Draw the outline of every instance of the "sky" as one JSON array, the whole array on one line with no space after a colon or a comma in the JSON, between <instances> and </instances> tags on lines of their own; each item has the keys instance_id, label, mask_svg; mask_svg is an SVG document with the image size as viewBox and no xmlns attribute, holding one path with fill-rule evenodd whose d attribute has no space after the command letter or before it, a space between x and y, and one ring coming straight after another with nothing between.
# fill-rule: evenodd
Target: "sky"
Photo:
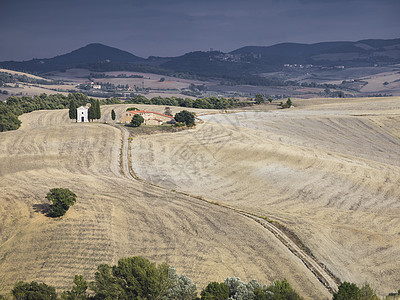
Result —
<instances>
[{"instance_id":1,"label":"sky","mask_svg":"<svg viewBox=\"0 0 400 300\"><path fill-rule=\"evenodd\" d=\"M269 46L281 42L312 43L327 41L357 41L363 39L381 39L400 38L400 0L95 0L0 0L0 61L11 60L28 60L34 58L48 58L67 53L91 43L100 43L127 51L145 58L149 56L178 56L193 51L206 51L211 49L229 52L244 46Z\"/></svg>"}]
</instances>

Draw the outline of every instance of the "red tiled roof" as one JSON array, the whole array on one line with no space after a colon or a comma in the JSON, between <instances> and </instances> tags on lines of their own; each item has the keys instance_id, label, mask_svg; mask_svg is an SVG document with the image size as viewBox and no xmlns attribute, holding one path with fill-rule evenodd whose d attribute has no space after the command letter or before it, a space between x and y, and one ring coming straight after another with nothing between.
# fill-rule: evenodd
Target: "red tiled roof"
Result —
<instances>
[{"instance_id":1,"label":"red tiled roof","mask_svg":"<svg viewBox=\"0 0 400 300\"><path fill-rule=\"evenodd\" d=\"M151 113L166 117L173 119L173 118L174 117L163 114L155 112L148 111L142 110L135 110L133 111L127 111L127 112L135 114L142 113Z\"/></svg>"}]
</instances>

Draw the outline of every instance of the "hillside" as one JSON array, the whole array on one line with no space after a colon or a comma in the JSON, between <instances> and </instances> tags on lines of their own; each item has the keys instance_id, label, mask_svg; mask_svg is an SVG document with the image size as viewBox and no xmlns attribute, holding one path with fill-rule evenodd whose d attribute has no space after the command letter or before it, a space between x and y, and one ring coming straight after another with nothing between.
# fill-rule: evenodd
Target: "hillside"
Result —
<instances>
[{"instance_id":1,"label":"hillside","mask_svg":"<svg viewBox=\"0 0 400 300\"><path fill-rule=\"evenodd\" d=\"M363 40L356 42L327 42L312 44L284 43L267 47L257 46L250 46L241 48L229 53L235 55L252 57L264 63L273 64L318 64L326 66L340 65L349 66L366 66L371 64L394 63L400 62L400 39L394 39L390 40Z\"/></svg>"},{"instance_id":2,"label":"hillside","mask_svg":"<svg viewBox=\"0 0 400 300\"><path fill-rule=\"evenodd\" d=\"M122 134L120 130L103 122L113 123L110 116L111 109L115 109L117 115L121 115L129 105L102 106L102 118L99 123L83 124L72 122L68 119L68 110L38 111L21 116L22 126L16 131L0 133L0 255L0 294L6 294L17 280L32 281L43 281L60 289L70 289L74 274L82 274L91 281L97 265L103 263L114 264L122 257L141 255L155 262L167 262L175 267L180 274L186 274L202 287L210 281L220 281L229 276L237 276L246 281L256 278L265 284L277 279L287 278L297 291L309 299L328 298L330 294L308 269L268 231L257 223L231 211L193 198L127 178L121 171L120 162ZM78 195L77 203L59 220L49 219L42 213L46 206L45 194L53 187L67 187Z\"/></svg>"},{"instance_id":3,"label":"hillside","mask_svg":"<svg viewBox=\"0 0 400 300\"><path fill-rule=\"evenodd\" d=\"M247 46L228 53L217 51L194 51L178 57L151 57L144 59L122 50L100 44L91 44L66 54L47 59L34 59L29 61L17 62L12 61L0 62L0 67L11 69L40 73L82 67L96 71L117 71L121 70L157 73L166 75L175 72L183 72L205 76L230 77L236 77L246 75L277 71L284 69L284 65L292 64L301 65L316 65L322 67L367 67L377 65L388 65L400 63L400 39L382 40L363 40L355 42L327 42L311 44L285 43L266 47L262 46Z\"/></svg>"},{"instance_id":4,"label":"hillside","mask_svg":"<svg viewBox=\"0 0 400 300\"><path fill-rule=\"evenodd\" d=\"M400 97L387 98L294 100L296 108L287 110L250 112L210 115L201 118L205 121L193 132L181 132L174 134L174 140L166 135L138 137L132 145L133 168L138 176L159 185L201 196L209 200L252 211L259 215L265 215L292 229L311 250L318 260L343 281L351 281L361 285L368 281L382 296L398 290L398 279L400 275L400 222L398 217L400 212L400 160Z\"/></svg>"},{"instance_id":5,"label":"hillside","mask_svg":"<svg viewBox=\"0 0 400 300\"><path fill-rule=\"evenodd\" d=\"M73 51L69 53L57 56L53 58L45 59L33 59L28 61L18 62L10 61L4 62L0 62L0 65L5 68L21 70L33 72L44 72L68 69L76 67L83 64L108 61L122 63L135 63L142 62L143 59L128 52L122 50L97 43L93 43Z\"/></svg>"}]
</instances>

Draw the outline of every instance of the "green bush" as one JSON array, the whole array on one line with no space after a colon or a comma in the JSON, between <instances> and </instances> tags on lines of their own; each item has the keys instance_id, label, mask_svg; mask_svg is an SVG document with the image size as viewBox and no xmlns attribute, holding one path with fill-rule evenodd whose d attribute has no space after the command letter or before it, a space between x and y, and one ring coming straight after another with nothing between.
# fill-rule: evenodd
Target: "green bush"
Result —
<instances>
[{"instance_id":1,"label":"green bush","mask_svg":"<svg viewBox=\"0 0 400 300\"><path fill-rule=\"evenodd\" d=\"M195 114L186 110L184 110L180 112L176 114L175 113L175 118L176 122L181 123L185 123L186 125L186 126L190 127L194 125L195 125Z\"/></svg>"},{"instance_id":2,"label":"green bush","mask_svg":"<svg viewBox=\"0 0 400 300\"><path fill-rule=\"evenodd\" d=\"M133 127L139 127L143 122L144 124L144 119L141 115L137 114L136 114L132 117L130 125Z\"/></svg>"},{"instance_id":3,"label":"green bush","mask_svg":"<svg viewBox=\"0 0 400 300\"><path fill-rule=\"evenodd\" d=\"M12 295L19 300L29 300L33 299L38 300L50 300L57 299L57 294L55 288L51 286L49 286L44 283L38 283L34 281L30 283L25 283L19 280L15 285L12 291Z\"/></svg>"},{"instance_id":4,"label":"green bush","mask_svg":"<svg viewBox=\"0 0 400 300\"><path fill-rule=\"evenodd\" d=\"M201 295L201 300L225 300L229 298L229 288L225 283L211 282L202 290Z\"/></svg>"},{"instance_id":5,"label":"green bush","mask_svg":"<svg viewBox=\"0 0 400 300\"><path fill-rule=\"evenodd\" d=\"M59 217L64 215L69 208L71 206L76 202L76 198L77 196L73 192L66 188L52 188L48 194L47 192L46 199L47 199L52 203L50 212L47 214L51 217Z\"/></svg>"}]
</instances>

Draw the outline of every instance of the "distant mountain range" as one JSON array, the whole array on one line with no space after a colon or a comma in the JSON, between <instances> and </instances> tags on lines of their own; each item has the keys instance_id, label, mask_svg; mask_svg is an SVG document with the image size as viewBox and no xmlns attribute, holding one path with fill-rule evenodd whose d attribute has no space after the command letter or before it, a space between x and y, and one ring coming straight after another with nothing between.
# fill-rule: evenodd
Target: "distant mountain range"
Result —
<instances>
[{"instance_id":1,"label":"distant mountain range","mask_svg":"<svg viewBox=\"0 0 400 300\"><path fill-rule=\"evenodd\" d=\"M192 52L176 57L150 57L145 59L119 49L100 44L90 44L66 54L47 59L35 59L20 62L10 61L0 62L0 67L34 73L45 73L51 71L56 71L79 67L89 69L93 71L116 71L120 70L150 72L164 74L179 72L208 76L238 76L276 71L295 65L303 67L317 66L324 67L357 67L396 64L400 63L400 39L385 40L381 39L373 39L354 42L327 42L311 44L283 43L270 46L247 46L228 53L217 51L200 51Z\"/></svg>"}]
</instances>

